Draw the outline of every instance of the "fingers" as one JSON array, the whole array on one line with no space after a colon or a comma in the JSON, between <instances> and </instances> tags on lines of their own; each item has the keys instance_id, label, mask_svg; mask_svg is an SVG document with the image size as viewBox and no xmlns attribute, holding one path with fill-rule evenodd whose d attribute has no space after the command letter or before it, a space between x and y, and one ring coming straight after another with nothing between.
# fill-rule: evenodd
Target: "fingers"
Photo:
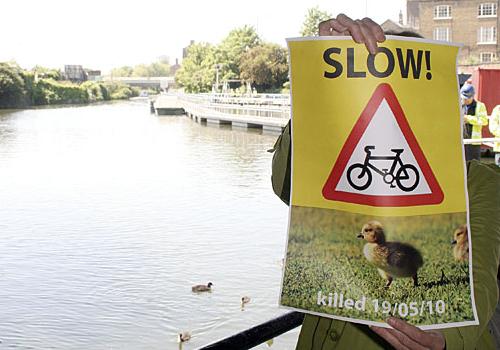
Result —
<instances>
[{"instance_id":1,"label":"fingers","mask_svg":"<svg viewBox=\"0 0 500 350\"><path fill-rule=\"evenodd\" d=\"M429 350L427 349L429 348L425 347L409 337L405 334L399 331L393 329L389 329L388 332L392 334L399 342L400 344L409 349L414 350Z\"/></svg>"},{"instance_id":2,"label":"fingers","mask_svg":"<svg viewBox=\"0 0 500 350\"><path fill-rule=\"evenodd\" d=\"M390 344L397 350L409 350L411 349L407 347L400 343L400 342L396 336L392 334L391 330L390 329L372 326L371 329Z\"/></svg>"},{"instance_id":3,"label":"fingers","mask_svg":"<svg viewBox=\"0 0 500 350\"><path fill-rule=\"evenodd\" d=\"M444 336L442 332L435 330L437 331L427 331L427 333L431 336L433 340L432 340L430 348L434 350L437 349L437 350L441 350L446 348L446 341Z\"/></svg>"},{"instance_id":4,"label":"fingers","mask_svg":"<svg viewBox=\"0 0 500 350\"><path fill-rule=\"evenodd\" d=\"M371 327L374 331L388 342L397 350L428 350L428 348L411 339L403 333L399 331L392 329L383 328L375 327Z\"/></svg>"},{"instance_id":5,"label":"fingers","mask_svg":"<svg viewBox=\"0 0 500 350\"><path fill-rule=\"evenodd\" d=\"M371 54L375 54L377 51L377 39L376 39L374 34L368 26L364 25L362 21L360 20L356 20L356 22L359 26L361 33L365 40L364 41L366 47Z\"/></svg>"},{"instance_id":6,"label":"fingers","mask_svg":"<svg viewBox=\"0 0 500 350\"><path fill-rule=\"evenodd\" d=\"M388 324L395 329L405 334L415 341L419 341L421 343L425 345L429 345L421 341L425 338L426 333L418 328L402 320L396 318L390 317L387 321Z\"/></svg>"},{"instance_id":7,"label":"fingers","mask_svg":"<svg viewBox=\"0 0 500 350\"><path fill-rule=\"evenodd\" d=\"M354 41L358 43L364 43L368 50L372 54L376 54L377 50L377 42L382 42L386 39L382 29L379 25L369 18L365 18L361 20L354 20L344 14L340 14L335 18L324 21L319 24L319 35L323 36L334 35L351 35Z\"/></svg>"},{"instance_id":8,"label":"fingers","mask_svg":"<svg viewBox=\"0 0 500 350\"><path fill-rule=\"evenodd\" d=\"M445 348L445 340L443 334L437 331L423 331L416 327L411 325L404 321L392 317L387 320L388 324L395 329L391 329L376 327L371 327L376 333L382 337L397 349L423 350L426 349L439 349L441 350Z\"/></svg>"},{"instance_id":9,"label":"fingers","mask_svg":"<svg viewBox=\"0 0 500 350\"><path fill-rule=\"evenodd\" d=\"M385 35L383 31L382 27L368 17L364 17L362 21L371 31L375 37L378 42L381 42L385 41Z\"/></svg>"},{"instance_id":10,"label":"fingers","mask_svg":"<svg viewBox=\"0 0 500 350\"><path fill-rule=\"evenodd\" d=\"M361 30L360 25L359 23L353 20L349 17L343 14L339 14L337 17L337 21L347 29L353 38L354 41L358 43L364 43L364 37Z\"/></svg>"},{"instance_id":11,"label":"fingers","mask_svg":"<svg viewBox=\"0 0 500 350\"><path fill-rule=\"evenodd\" d=\"M346 27L342 25L335 19L331 19L324 21L319 24L319 36L338 35L342 35L347 29Z\"/></svg>"}]
</instances>

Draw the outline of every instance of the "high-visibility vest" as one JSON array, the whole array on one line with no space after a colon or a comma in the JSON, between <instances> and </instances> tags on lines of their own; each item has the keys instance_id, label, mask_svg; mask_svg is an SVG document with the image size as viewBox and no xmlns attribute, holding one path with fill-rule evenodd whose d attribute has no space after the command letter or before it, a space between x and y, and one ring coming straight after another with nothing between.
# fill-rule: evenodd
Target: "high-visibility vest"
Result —
<instances>
[{"instance_id":1,"label":"high-visibility vest","mask_svg":"<svg viewBox=\"0 0 500 350\"><path fill-rule=\"evenodd\" d=\"M472 125L472 129L471 138L474 139L478 139L482 138L482 126L488 125L488 117L486 108L485 104L479 101L476 101L476 109L474 115L464 115L464 119L466 123ZM479 145L482 143L472 143L475 145Z\"/></svg>"},{"instance_id":2,"label":"high-visibility vest","mask_svg":"<svg viewBox=\"0 0 500 350\"><path fill-rule=\"evenodd\" d=\"M490 132L497 138L500 137L500 105L497 105L493 110L491 116L490 115L489 128ZM500 142L495 142L494 145L494 152L500 152Z\"/></svg>"}]
</instances>

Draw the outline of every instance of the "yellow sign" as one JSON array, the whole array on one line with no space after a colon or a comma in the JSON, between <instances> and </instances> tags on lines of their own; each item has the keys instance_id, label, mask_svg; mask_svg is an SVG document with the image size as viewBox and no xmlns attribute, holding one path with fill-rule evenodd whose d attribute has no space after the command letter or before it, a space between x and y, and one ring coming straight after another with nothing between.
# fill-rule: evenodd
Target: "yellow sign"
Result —
<instances>
[{"instance_id":1,"label":"yellow sign","mask_svg":"<svg viewBox=\"0 0 500 350\"><path fill-rule=\"evenodd\" d=\"M321 37L288 40L291 62L292 127L292 149L291 206L286 257L280 302L283 306L305 312L372 325L387 326L384 321L389 316L401 318L424 329L452 327L478 324L473 295L471 256L464 160L456 67L458 46L417 39L390 37L381 45L376 55L369 54L365 47L347 38L335 39Z\"/></svg>"},{"instance_id":2,"label":"yellow sign","mask_svg":"<svg viewBox=\"0 0 500 350\"><path fill-rule=\"evenodd\" d=\"M363 45L354 44L351 40L338 40L290 41L292 88L292 139L301 147L293 149L293 184L292 201L293 205L336 209L383 215L418 215L466 211L463 159L461 148L448 145L460 145L461 139L459 100L455 64L458 47L420 41L397 40L393 38L382 45L377 55L370 55ZM329 186L340 186L337 188L323 188L330 177ZM339 192L335 198L324 194ZM350 157L338 163L339 156ZM364 188L370 175L370 185ZM348 198L358 195L358 200Z\"/></svg>"}]
</instances>

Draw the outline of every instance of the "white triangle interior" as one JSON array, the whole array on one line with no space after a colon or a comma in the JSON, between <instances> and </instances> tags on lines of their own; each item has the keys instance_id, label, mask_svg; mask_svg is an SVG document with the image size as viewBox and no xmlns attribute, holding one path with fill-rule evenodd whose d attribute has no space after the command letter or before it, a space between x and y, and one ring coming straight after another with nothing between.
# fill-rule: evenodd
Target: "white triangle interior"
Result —
<instances>
[{"instance_id":1,"label":"white triangle interior","mask_svg":"<svg viewBox=\"0 0 500 350\"><path fill-rule=\"evenodd\" d=\"M430 194L431 191L423 173L419 166L405 137L398 124L393 112L384 98L357 144L349 160L335 189L336 191L381 196L395 196L425 194ZM383 176L371 169L372 177L372 181L368 188L361 190L356 189L351 186L347 180L347 171L352 164L359 163L364 164L366 155L365 146L369 145L376 146L371 152L371 156L396 156L390 149L404 149L400 156L403 164L412 164L419 170L419 179L418 184L415 189L410 192L400 189L397 185L392 187L383 180ZM370 163L381 171L384 169L390 169L393 160L371 160ZM395 169L394 174L399 169L399 164Z\"/></svg>"}]
</instances>

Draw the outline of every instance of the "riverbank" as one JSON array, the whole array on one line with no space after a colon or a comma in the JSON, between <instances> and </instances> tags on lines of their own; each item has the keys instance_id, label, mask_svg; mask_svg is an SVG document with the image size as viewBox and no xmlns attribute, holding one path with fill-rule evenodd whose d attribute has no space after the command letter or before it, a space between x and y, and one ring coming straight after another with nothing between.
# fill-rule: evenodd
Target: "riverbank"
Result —
<instances>
[{"instance_id":1,"label":"riverbank","mask_svg":"<svg viewBox=\"0 0 500 350\"><path fill-rule=\"evenodd\" d=\"M23 70L18 66L14 64L4 63L0 63L0 109L19 108L48 105L83 104L102 101L127 99L139 95L139 89L131 87L122 83L114 82L107 82L87 81L80 84L68 81L60 80L60 76L56 74L48 74L38 75L36 72Z\"/></svg>"}]
</instances>

